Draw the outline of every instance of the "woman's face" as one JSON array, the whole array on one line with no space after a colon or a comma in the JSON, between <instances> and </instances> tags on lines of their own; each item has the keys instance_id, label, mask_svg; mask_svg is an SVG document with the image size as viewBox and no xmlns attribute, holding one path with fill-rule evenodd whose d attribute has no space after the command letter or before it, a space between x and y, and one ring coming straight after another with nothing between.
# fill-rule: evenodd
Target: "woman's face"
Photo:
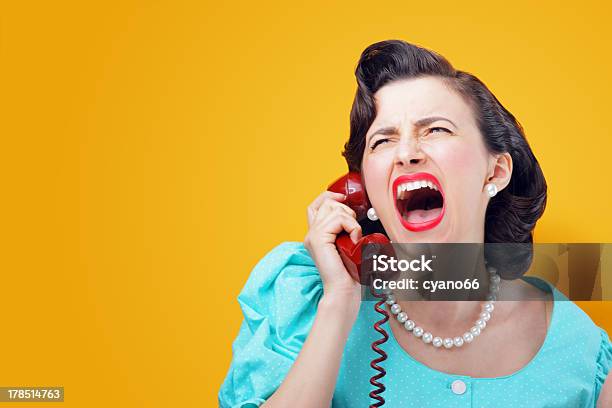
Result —
<instances>
[{"instance_id":1,"label":"woman's face","mask_svg":"<svg viewBox=\"0 0 612 408\"><path fill-rule=\"evenodd\" d=\"M392 82L379 89L375 95L377 115L367 133L362 166L362 172L369 199L390 238L395 242L483 242L485 212L489 198L485 186L489 182L494 182L500 190L507 185L511 171L511 162L509 154L493 156L487 151L472 110L466 101L439 78L431 76Z\"/></svg>"}]
</instances>

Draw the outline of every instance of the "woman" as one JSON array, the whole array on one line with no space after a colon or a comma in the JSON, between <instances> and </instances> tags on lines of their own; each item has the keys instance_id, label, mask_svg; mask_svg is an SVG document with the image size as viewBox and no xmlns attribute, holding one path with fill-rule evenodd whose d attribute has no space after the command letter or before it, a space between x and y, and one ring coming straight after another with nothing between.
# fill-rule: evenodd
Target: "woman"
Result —
<instances>
[{"instance_id":1,"label":"woman","mask_svg":"<svg viewBox=\"0 0 612 408\"><path fill-rule=\"evenodd\" d=\"M360 172L373 209L392 242L419 242L532 243L532 230L545 209L546 181L517 121L475 76L454 69L440 54L401 41L393 40L372 44L362 54L356 69L358 87L351 113L351 134L343 152L351 171ZM387 353L384 397L388 406L449 407L566 407L609 406L611 385L604 384L612 359L612 347L606 332L595 325L572 301L560 301L564 295L541 279L503 281L502 288L541 295L542 301L498 302L488 310L486 330L469 331L476 317L483 317L482 302L423 302L397 301L387 328L391 339L382 347ZM221 407L267 406L272 407L361 407L370 405L372 342L380 337L370 326L378 318L369 302L360 302L360 285L350 278L334 245L337 234L345 230L355 242L361 235L361 228L341 194L323 192L308 208L309 230L303 243L285 243L272 250L255 268L239 298L245 319L233 347L233 363L218 396ZM443 193L443 203L412 208L398 203L398 180L420 173ZM400 311L406 311L414 323L410 328Z\"/></svg>"}]
</instances>

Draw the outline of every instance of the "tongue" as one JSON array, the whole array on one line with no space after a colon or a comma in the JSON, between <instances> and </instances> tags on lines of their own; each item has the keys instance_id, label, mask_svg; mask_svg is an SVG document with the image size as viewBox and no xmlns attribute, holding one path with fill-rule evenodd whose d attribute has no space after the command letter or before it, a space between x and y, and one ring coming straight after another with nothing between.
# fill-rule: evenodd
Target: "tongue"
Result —
<instances>
[{"instance_id":1,"label":"tongue","mask_svg":"<svg viewBox=\"0 0 612 408\"><path fill-rule=\"evenodd\" d=\"M436 219L440 215L442 208L436 208L428 210L418 209L412 210L403 216L406 221L410 223L422 223L430 221Z\"/></svg>"}]
</instances>

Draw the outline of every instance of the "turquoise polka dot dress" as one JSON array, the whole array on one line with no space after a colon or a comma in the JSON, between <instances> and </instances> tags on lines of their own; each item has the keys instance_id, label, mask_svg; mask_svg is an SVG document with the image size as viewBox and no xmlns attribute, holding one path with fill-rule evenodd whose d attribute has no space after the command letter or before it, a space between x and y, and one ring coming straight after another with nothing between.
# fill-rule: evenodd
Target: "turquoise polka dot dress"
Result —
<instances>
[{"instance_id":1,"label":"turquoise polka dot dress","mask_svg":"<svg viewBox=\"0 0 612 408\"><path fill-rule=\"evenodd\" d=\"M521 407L538 408L594 407L612 362L612 346L606 332L594 324L584 312L555 288L539 278L522 277L528 282L546 291L553 291L555 301L550 324L544 343L534 358L519 371L504 377L482 378L449 374L432 369L414 359L402 349L393 336L382 346L389 358L383 363L387 373L383 381L387 389L383 395L388 407L480 407L511 408ZM220 407L258 407L279 387L297 356L310 330L323 289L317 269L302 243L288 242L276 247L257 264L238 298L244 317L239 333L233 344L233 357L230 368L218 394ZM373 388L368 381L373 373L369 363L376 355L369 346L380 335L372 329L372 323L380 318L369 302L362 302L358 317L346 344L331 407L368 407L372 402L368 395Z\"/></svg>"}]
</instances>

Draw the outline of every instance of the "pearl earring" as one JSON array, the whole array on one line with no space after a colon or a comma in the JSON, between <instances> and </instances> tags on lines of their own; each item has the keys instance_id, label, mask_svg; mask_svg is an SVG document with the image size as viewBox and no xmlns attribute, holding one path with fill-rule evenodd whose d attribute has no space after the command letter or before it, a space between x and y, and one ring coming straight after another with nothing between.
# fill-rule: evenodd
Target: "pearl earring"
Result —
<instances>
[{"instance_id":1,"label":"pearl earring","mask_svg":"<svg viewBox=\"0 0 612 408\"><path fill-rule=\"evenodd\" d=\"M493 183L489 183L485 185L487 192L490 197L494 197L497 193L498 191L497 186Z\"/></svg>"},{"instance_id":2,"label":"pearl earring","mask_svg":"<svg viewBox=\"0 0 612 408\"><path fill-rule=\"evenodd\" d=\"M367 210L367 218L372 221L376 221L379 219L374 208L372 207Z\"/></svg>"}]
</instances>

